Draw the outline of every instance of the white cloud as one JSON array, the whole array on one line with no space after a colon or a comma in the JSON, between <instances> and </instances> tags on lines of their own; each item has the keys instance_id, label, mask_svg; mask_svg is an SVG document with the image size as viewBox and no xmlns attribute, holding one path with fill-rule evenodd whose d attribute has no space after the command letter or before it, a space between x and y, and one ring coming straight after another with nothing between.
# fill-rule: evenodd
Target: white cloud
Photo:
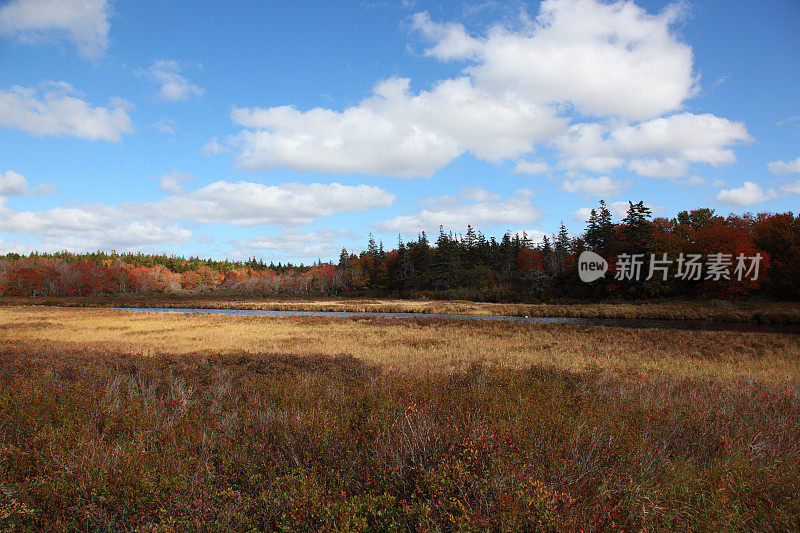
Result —
<instances>
[{"instance_id":1,"label":"white cloud","mask_svg":"<svg viewBox=\"0 0 800 533\"><path fill-rule=\"evenodd\" d=\"M0 254L17 253L22 255L27 254L35 250L24 244L14 243L7 242L0 238Z\"/></svg>"},{"instance_id":2,"label":"white cloud","mask_svg":"<svg viewBox=\"0 0 800 533\"><path fill-rule=\"evenodd\" d=\"M0 8L0 34L15 38L22 42L50 41L63 38L73 43L81 55L91 58L96 58L103 54L108 45L109 17L109 6L107 0L13 0Z\"/></svg>"},{"instance_id":3,"label":"white cloud","mask_svg":"<svg viewBox=\"0 0 800 533\"><path fill-rule=\"evenodd\" d=\"M474 191L459 194L457 202L446 202L436 203L410 214L398 216L389 220L376 224L377 228L386 231L415 235L424 230L433 234L442 226L446 229L458 231L465 231L468 225L478 228L489 225L502 224L519 227L523 225L536 223L541 217L541 211L530 201L530 191L524 190L516 191L509 199L502 200L487 191L485 195L476 195Z\"/></svg>"},{"instance_id":4,"label":"white cloud","mask_svg":"<svg viewBox=\"0 0 800 533\"><path fill-rule=\"evenodd\" d=\"M181 74L182 69L178 62L173 60L158 60L148 69L143 74L150 79L160 84L159 97L164 100L173 102L184 101L194 97L198 97L204 95L204 89L190 82L186 77Z\"/></svg>"},{"instance_id":5,"label":"white cloud","mask_svg":"<svg viewBox=\"0 0 800 533\"><path fill-rule=\"evenodd\" d=\"M777 174L800 173L800 156L794 160L787 162L780 160L775 161L768 163L768 167L773 173Z\"/></svg>"},{"instance_id":6,"label":"white cloud","mask_svg":"<svg viewBox=\"0 0 800 533\"><path fill-rule=\"evenodd\" d=\"M130 106L129 102L119 99L110 100L109 107L93 107L80 98L80 94L67 82L46 82L35 88L29 88L14 86L8 91L0 90L0 127L19 129L35 136L53 135L60 136L71 136L91 140L101 140L113 142L120 142L122 134L131 132L133 128L127 110Z\"/></svg>"},{"instance_id":7,"label":"white cloud","mask_svg":"<svg viewBox=\"0 0 800 533\"><path fill-rule=\"evenodd\" d=\"M614 148L606 138L607 134L606 128L598 123L579 123L570 126L565 132L553 140L554 146L560 151L562 158L559 167L569 170L586 170L594 172L607 172L624 164L624 160L616 152Z\"/></svg>"},{"instance_id":8,"label":"white cloud","mask_svg":"<svg viewBox=\"0 0 800 533\"><path fill-rule=\"evenodd\" d=\"M285 228L278 234L257 236L246 241L232 243L239 255L256 252L276 252L282 256L289 256L297 258L304 258L331 257L338 254L342 246L333 243L342 239L354 239L355 235L347 230L333 230L325 228L312 232L304 232L294 228Z\"/></svg>"},{"instance_id":9,"label":"white cloud","mask_svg":"<svg viewBox=\"0 0 800 533\"><path fill-rule=\"evenodd\" d=\"M572 213L574 219L579 222L586 222L590 217L592 208L588 207L581 207Z\"/></svg>"},{"instance_id":10,"label":"white cloud","mask_svg":"<svg viewBox=\"0 0 800 533\"><path fill-rule=\"evenodd\" d=\"M7 170L4 174L0 174L0 196L23 195L28 189L28 183L25 177L18 173L12 170Z\"/></svg>"},{"instance_id":11,"label":"white cloud","mask_svg":"<svg viewBox=\"0 0 800 533\"><path fill-rule=\"evenodd\" d=\"M59 207L41 211L14 211L5 206L4 198L0 197L0 230L18 234L28 234L40 239L43 249L60 242L69 249L125 248L129 249L145 246L186 243L192 236L192 232L178 224L228 224L242 226L273 225L287 227L309 224L320 217L340 212L352 212L387 206L394 202L394 196L377 187L364 185L350 186L337 184L288 184L271 186L248 182L235 183L220 181L192 191L184 191L180 188L171 196L154 202L140 203L129 202L117 205L89 204L78 207ZM295 230L288 230L289 234L296 234Z\"/></svg>"},{"instance_id":12,"label":"white cloud","mask_svg":"<svg viewBox=\"0 0 800 533\"><path fill-rule=\"evenodd\" d=\"M690 165L689 161L672 158L659 159L647 158L629 160L627 168L644 177L657 178L669 178L686 176L689 172Z\"/></svg>"},{"instance_id":13,"label":"white cloud","mask_svg":"<svg viewBox=\"0 0 800 533\"><path fill-rule=\"evenodd\" d=\"M32 189L29 189L27 179L20 174L12 170L7 170L4 174L0 174L0 200L3 197L19 195L40 196L51 194L57 191L57 187L52 184L39 184ZM2 204L0 204L0 210L2 210Z\"/></svg>"},{"instance_id":14,"label":"white cloud","mask_svg":"<svg viewBox=\"0 0 800 533\"><path fill-rule=\"evenodd\" d=\"M697 186L704 185L708 183L707 179L697 175L692 175L684 179L678 179L673 182L686 186L693 186L691 187Z\"/></svg>"},{"instance_id":15,"label":"white cloud","mask_svg":"<svg viewBox=\"0 0 800 533\"><path fill-rule=\"evenodd\" d=\"M218 141L216 137L213 137L210 141L205 144L201 150L203 154L207 156L216 155L226 152L227 148Z\"/></svg>"},{"instance_id":16,"label":"white cloud","mask_svg":"<svg viewBox=\"0 0 800 533\"><path fill-rule=\"evenodd\" d=\"M743 124L712 115L681 112L685 101L696 93L691 47L681 41L671 27L682 15L682 4L674 4L654 16L630 1L608 3L595 0L544 0L535 20L521 14L514 29L496 24L483 36L470 35L460 23L433 23L425 12L414 15L413 28L433 43L425 54L443 61L463 60L468 64L456 78L437 81L429 90L411 91L409 79L396 77L377 84L369 97L343 111L318 107L304 111L288 105L262 108L234 108L230 117L244 129L225 144L236 152L239 167L250 171L277 167L334 173L360 173L404 177L430 176L463 153L496 163L509 159L517 160L513 173L537 175L550 170L546 162L526 160L546 140L560 153L559 168L572 172L584 170L603 173L625 166L642 176L672 178L689 176L692 163L722 165L735 163L734 145L752 140ZM214 138L203 150L209 155L226 149ZM567 126L571 117L593 117L598 120Z\"/></svg>"},{"instance_id":17,"label":"white cloud","mask_svg":"<svg viewBox=\"0 0 800 533\"><path fill-rule=\"evenodd\" d=\"M563 156L561 167L572 170L581 169L598 172L605 172L623 165L629 157L628 168L646 177L680 177L688 174L691 163L703 163L716 166L733 164L737 159L731 147L752 140L744 124L708 114L698 115L687 113L679 113L642 122L613 128L597 123L580 123L573 125L563 134L554 140L554 144Z\"/></svg>"},{"instance_id":18,"label":"white cloud","mask_svg":"<svg viewBox=\"0 0 800 533\"><path fill-rule=\"evenodd\" d=\"M738 207L743 207L768 201L777 197L776 192L771 189L765 192L759 185L751 181L745 181L741 187L721 190L715 198L721 203Z\"/></svg>"},{"instance_id":19,"label":"white cloud","mask_svg":"<svg viewBox=\"0 0 800 533\"><path fill-rule=\"evenodd\" d=\"M31 196L43 196L56 193L58 191L58 187L54 184L39 184L27 193Z\"/></svg>"},{"instance_id":20,"label":"white cloud","mask_svg":"<svg viewBox=\"0 0 800 533\"><path fill-rule=\"evenodd\" d=\"M565 180L562 185L562 189L570 193L583 194L606 198L616 196L621 192L625 185L621 180L616 180L612 179L607 176L593 178L589 177L571 180Z\"/></svg>"},{"instance_id":21,"label":"white cloud","mask_svg":"<svg viewBox=\"0 0 800 533\"><path fill-rule=\"evenodd\" d=\"M687 113L681 113L666 117L658 118L637 124L616 129L611 134L612 141L624 154L638 156L654 153L684 161L706 163L715 166L731 164L736 161L735 153L729 147L739 143L753 141L743 123L728 120L711 114L698 115Z\"/></svg>"},{"instance_id":22,"label":"white cloud","mask_svg":"<svg viewBox=\"0 0 800 533\"><path fill-rule=\"evenodd\" d=\"M167 117L166 117L159 120L152 124L153 127L160 132L166 135L174 135L176 125L175 121Z\"/></svg>"},{"instance_id":23,"label":"white cloud","mask_svg":"<svg viewBox=\"0 0 800 533\"><path fill-rule=\"evenodd\" d=\"M540 175L549 171L549 166L546 162L540 161L533 161L519 160L511 171L515 174Z\"/></svg>"},{"instance_id":24,"label":"white cloud","mask_svg":"<svg viewBox=\"0 0 800 533\"><path fill-rule=\"evenodd\" d=\"M561 102L573 105L584 114L599 116L613 115L629 119L647 119L678 109L694 91L693 60L691 48L680 41L670 29L681 11L672 7L657 15L651 15L632 2L605 3L592 0L546 0L541 3L538 17L519 32L495 25L484 37L472 37L461 24L441 24L431 21L426 13L416 14L413 26L434 43L425 53L444 61L465 60L473 63L466 70L475 80L476 87L491 92L510 90L530 101L544 103Z\"/></svg>"},{"instance_id":25,"label":"white cloud","mask_svg":"<svg viewBox=\"0 0 800 533\"><path fill-rule=\"evenodd\" d=\"M783 185L781 188L782 191L794 194L800 194L800 180L795 181L795 182Z\"/></svg>"},{"instance_id":26,"label":"white cloud","mask_svg":"<svg viewBox=\"0 0 800 533\"><path fill-rule=\"evenodd\" d=\"M173 169L173 170L161 176L160 181L159 191L162 192L183 193L182 183L196 179L193 175L181 173Z\"/></svg>"},{"instance_id":27,"label":"white cloud","mask_svg":"<svg viewBox=\"0 0 800 533\"><path fill-rule=\"evenodd\" d=\"M185 242L192 236L191 232L176 225L166 225L157 221L125 220L120 219L116 210L102 205L91 205L79 208L64 208L60 207L38 212L16 212L0 206L0 230L18 234L29 234L38 237L41 242L41 249L95 250L101 248L121 248L126 249L159 244L177 244Z\"/></svg>"},{"instance_id":28,"label":"white cloud","mask_svg":"<svg viewBox=\"0 0 800 533\"><path fill-rule=\"evenodd\" d=\"M462 188L459 196L464 199L478 203L492 202L500 199L501 195L496 193L492 193L480 187L475 186L471 187L466 187Z\"/></svg>"},{"instance_id":29,"label":"white cloud","mask_svg":"<svg viewBox=\"0 0 800 533\"><path fill-rule=\"evenodd\" d=\"M336 173L355 172L403 177L429 176L466 151L480 158L495 162L531 151L535 143L546 139L563 129L567 120L556 117L552 109L527 102L512 95L494 96L475 89L468 77L440 82L431 91L409 92L409 79L395 78L379 83L374 89L374 94L357 105L340 111L318 108L303 112L291 106L232 110L232 120L248 129L238 135L235 142L240 151L238 158L240 166L247 169L264 169L276 166Z\"/></svg>"},{"instance_id":30,"label":"white cloud","mask_svg":"<svg viewBox=\"0 0 800 533\"><path fill-rule=\"evenodd\" d=\"M123 204L119 206L124 210L152 220L192 220L203 224L224 223L239 226L274 225L285 226L297 226L309 224L319 217L341 212L357 212L391 205L395 199L393 195L378 187L365 185L349 186L333 183L266 185L246 181L235 182L218 181L196 190L174 195L155 202Z\"/></svg>"}]
</instances>

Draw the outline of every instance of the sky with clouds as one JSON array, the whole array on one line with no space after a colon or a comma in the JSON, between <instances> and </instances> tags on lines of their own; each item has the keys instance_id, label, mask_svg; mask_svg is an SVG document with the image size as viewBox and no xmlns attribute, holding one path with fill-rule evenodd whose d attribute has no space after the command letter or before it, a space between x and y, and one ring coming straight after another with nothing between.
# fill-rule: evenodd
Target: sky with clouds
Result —
<instances>
[{"instance_id":1,"label":"sky with clouds","mask_svg":"<svg viewBox=\"0 0 800 533\"><path fill-rule=\"evenodd\" d=\"M722 2L718 0L609 2L600 0L336 2L181 2L166 0L0 0L0 253L63 250L137 250L240 259L254 256L275 262L336 259L339 249L361 250L371 232L390 247L423 231L464 231L468 223L489 235L525 230L536 237L555 232L562 220L574 234L583 230L588 211L603 198L620 217L630 201L643 200L659 216L671 217L684 208L711 207L719 213L799 211L800 193L800 2L792 0Z\"/></svg>"}]
</instances>

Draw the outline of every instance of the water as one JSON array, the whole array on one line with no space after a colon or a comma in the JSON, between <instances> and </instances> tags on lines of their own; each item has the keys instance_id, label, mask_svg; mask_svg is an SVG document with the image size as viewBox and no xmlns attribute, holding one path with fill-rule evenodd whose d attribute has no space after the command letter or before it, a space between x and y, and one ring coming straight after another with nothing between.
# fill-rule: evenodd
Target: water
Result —
<instances>
[{"instance_id":1,"label":"water","mask_svg":"<svg viewBox=\"0 0 800 533\"><path fill-rule=\"evenodd\" d=\"M299 316L320 317L371 317L394 318L435 318L453 320L491 320L524 323L547 324L569 324L632 328L649 328L712 331L747 331L758 332L800 334L800 324L767 324L722 322L703 320L682 320L603 318L540 317L528 317L493 315L472 315L376 312L324 311L258 310L236 309L161 308L129 308L111 308L118 310L172 313L197 313L239 316L276 317L295 317Z\"/></svg>"}]
</instances>

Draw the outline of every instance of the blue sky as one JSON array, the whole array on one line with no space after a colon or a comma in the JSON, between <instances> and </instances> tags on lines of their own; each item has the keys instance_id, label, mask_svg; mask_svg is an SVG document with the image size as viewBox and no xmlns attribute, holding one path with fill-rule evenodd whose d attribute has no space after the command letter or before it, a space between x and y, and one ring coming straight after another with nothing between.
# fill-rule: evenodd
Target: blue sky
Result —
<instances>
[{"instance_id":1,"label":"blue sky","mask_svg":"<svg viewBox=\"0 0 800 533\"><path fill-rule=\"evenodd\" d=\"M525 230L536 237L555 232L562 220L575 234L583 229L586 212L602 198L619 211L627 200L644 200L658 216L673 216L680 210L704 206L722 213L797 211L800 187L800 5L797 1L602 2L593 0L550 0L543 2L213 2L66 0L0 0L0 252L106 249L160 251L188 255L308 262L336 258L340 249L362 250L370 231L390 247L423 231L463 231L468 223L489 235Z\"/></svg>"}]
</instances>

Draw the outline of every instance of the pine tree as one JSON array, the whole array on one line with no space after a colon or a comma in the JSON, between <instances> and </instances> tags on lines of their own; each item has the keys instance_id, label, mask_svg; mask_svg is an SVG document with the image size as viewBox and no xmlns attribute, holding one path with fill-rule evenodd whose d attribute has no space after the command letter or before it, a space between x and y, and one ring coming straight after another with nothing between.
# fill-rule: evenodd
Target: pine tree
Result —
<instances>
[{"instance_id":1,"label":"pine tree","mask_svg":"<svg viewBox=\"0 0 800 533\"><path fill-rule=\"evenodd\" d=\"M456 287L461 274L459 251L456 241L449 235L445 234L442 227L440 225L440 233L437 242L437 248L434 262L435 286L440 289L448 289Z\"/></svg>"},{"instance_id":2,"label":"pine tree","mask_svg":"<svg viewBox=\"0 0 800 533\"><path fill-rule=\"evenodd\" d=\"M402 292L407 288L413 279L414 275L414 268L412 263L409 259L407 250L399 234L398 237L398 245L394 276L396 289Z\"/></svg>"},{"instance_id":3,"label":"pine tree","mask_svg":"<svg viewBox=\"0 0 800 533\"><path fill-rule=\"evenodd\" d=\"M615 254L616 250L616 228L612 220L612 216L604 201L600 200L599 205L599 209L597 217L597 232L598 236L597 249L597 253L607 258Z\"/></svg>"},{"instance_id":4,"label":"pine tree","mask_svg":"<svg viewBox=\"0 0 800 533\"><path fill-rule=\"evenodd\" d=\"M651 211L648 207L644 206L643 201L635 203L629 201L629 207L626 216L623 220L625 245L629 253L646 253L649 249L652 238L652 227L649 219L651 216Z\"/></svg>"},{"instance_id":5,"label":"pine tree","mask_svg":"<svg viewBox=\"0 0 800 533\"><path fill-rule=\"evenodd\" d=\"M586 236L585 241L588 248L594 251L597 251L600 238L599 231L598 216L596 210L592 209L590 213L590 216L587 222Z\"/></svg>"},{"instance_id":6,"label":"pine tree","mask_svg":"<svg viewBox=\"0 0 800 533\"><path fill-rule=\"evenodd\" d=\"M569 253L571 248L570 243L570 239L569 234L562 220L560 225L559 232L556 238L555 243L555 247L557 252L565 256Z\"/></svg>"},{"instance_id":7,"label":"pine tree","mask_svg":"<svg viewBox=\"0 0 800 533\"><path fill-rule=\"evenodd\" d=\"M474 231L471 225L467 225L467 231L465 235L464 242L467 250L471 250L475 247L476 243L476 236Z\"/></svg>"},{"instance_id":8,"label":"pine tree","mask_svg":"<svg viewBox=\"0 0 800 533\"><path fill-rule=\"evenodd\" d=\"M368 247L367 252L371 259L373 260L377 259L378 255L378 248L376 242L372 233L370 233L369 236Z\"/></svg>"},{"instance_id":9,"label":"pine tree","mask_svg":"<svg viewBox=\"0 0 800 533\"><path fill-rule=\"evenodd\" d=\"M340 269L346 269L349 265L349 257L350 257L346 249L344 248L343 247L340 253L339 261L338 265Z\"/></svg>"}]
</instances>

